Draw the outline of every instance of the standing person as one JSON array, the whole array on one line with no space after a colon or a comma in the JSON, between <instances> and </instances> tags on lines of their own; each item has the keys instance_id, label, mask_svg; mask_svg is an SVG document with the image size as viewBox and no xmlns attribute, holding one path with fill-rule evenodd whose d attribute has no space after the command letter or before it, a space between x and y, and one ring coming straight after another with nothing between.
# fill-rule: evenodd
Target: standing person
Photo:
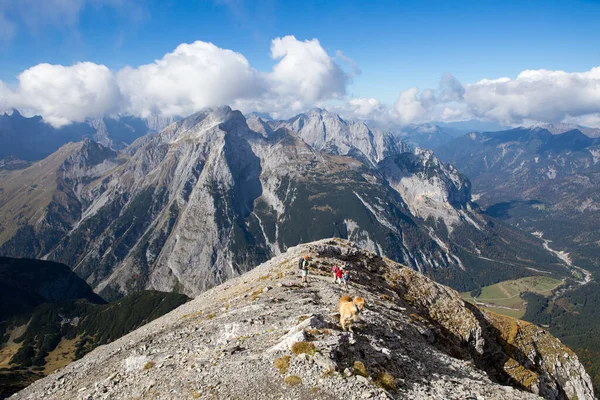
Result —
<instances>
[{"instance_id":1,"label":"standing person","mask_svg":"<svg viewBox=\"0 0 600 400\"><path fill-rule=\"evenodd\" d=\"M343 273L343 279L344 287L347 291L348 289L348 284L350 276L349 274L349 270L346 268Z\"/></svg>"},{"instance_id":2,"label":"standing person","mask_svg":"<svg viewBox=\"0 0 600 400\"><path fill-rule=\"evenodd\" d=\"M309 261L308 262L309 256L307 255L305 255L302 261L301 268L302 283L306 285L308 285L308 278L307 280L308 275L308 271Z\"/></svg>"},{"instance_id":3,"label":"standing person","mask_svg":"<svg viewBox=\"0 0 600 400\"><path fill-rule=\"evenodd\" d=\"M336 281L338 278L338 272L340 271L340 267L336 264L334 264L333 268L332 266L332 271L333 283L336 283ZM340 283L339 281L338 279L338 283Z\"/></svg>"},{"instance_id":4,"label":"standing person","mask_svg":"<svg viewBox=\"0 0 600 400\"><path fill-rule=\"evenodd\" d=\"M339 266L336 272L336 280L338 284L340 284L342 283L343 271L343 266L341 269Z\"/></svg>"}]
</instances>

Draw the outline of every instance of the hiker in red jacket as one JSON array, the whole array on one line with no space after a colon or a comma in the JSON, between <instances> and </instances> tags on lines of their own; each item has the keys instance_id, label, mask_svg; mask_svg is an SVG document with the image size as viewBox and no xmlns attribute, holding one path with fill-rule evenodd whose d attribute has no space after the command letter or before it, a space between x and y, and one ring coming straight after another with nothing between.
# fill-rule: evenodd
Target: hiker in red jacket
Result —
<instances>
[{"instance_id":1,"label":"hiker in red jacket","mask_svg":"<svg viewBox=\"0 0 600 400\"><path fill-rule=\"evenodd\" d=\"M342 277L342 271L340 267L336 264L332 267L332 272L333 282L335 283L337 282L338 284L341 283Z\"/></svg>"}]
</instances>

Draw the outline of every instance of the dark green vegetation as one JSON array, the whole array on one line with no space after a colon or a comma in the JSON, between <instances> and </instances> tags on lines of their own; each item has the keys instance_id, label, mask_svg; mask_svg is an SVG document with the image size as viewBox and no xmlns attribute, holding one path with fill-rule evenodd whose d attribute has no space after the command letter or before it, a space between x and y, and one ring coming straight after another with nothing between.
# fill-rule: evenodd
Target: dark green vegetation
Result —
<instances>
[{"instance_id":1,"label":"dark green vegetation","mask_svg":"<svg viewBox=\"0 0 600 400\"><path fill-rule=\"evenodd\" d=\"M13 259L2 257L0 261L0 298L2 307L0 317L0 399L26 386L35 380L81 357L98 346L108 343L161 316L189 300L185 295L152 291L142 291L108 304L94 293L88 285L63 264L36 260Z\"/></svg>"},{"instance_id":2,"label":"dark green vegetation","mask_svg":"<svg viewBox=\"0 0 600 400\"><path fill-rule=\"evenodd\" d=\"M551 333L566 345L573 349L594 381L595 390L600 391L600 284L591 282L554 299L550 299L533 293L527 294L525 297L528 302L527 310L524 319L548 328Z\"/></svg>"},{"instance_id":3,"label":"dark green vegetation","mask_svg":"<svg viewBox=\"0 0 600 400\"><path fill-rule=\"evenodd\" d=\"M29 162L17 158L17 157L13 156L9 156L4 158L0 158L0 170L15 170L27 168L30 164Z\"/></svg>"},{"instance_id":4,"label":"dark green vegetation","mask_svg":"<svg viewBox=\"0 0 600 400\"><path fill-rule=\"evenodd\" d=\"M105 303L85 282L72 272L70 268L63 264L47 261L0 257L0 321L4 321L13 315L27 314L43 303L59 303L79 299L84 300L90 303L101 304Z\"/></svg>"},{"instance_id":5,"label":"dark green vegetation","mask_svg":"<svg viewBox=\"0 0 600 400\"><path fill-rule=\"evenodd\" d=\"M255 210L270 241L278 240L282 248L330 237L348 238L358 242L370 240L379 244L384 254L392 259L399 260L416 269L420 269L440 282L461 291L468 291L501 281L538 274L529 268L543 268L557 278L570 275L555 257L541 247L538 239L504 223L485 217L481 231L469 223L459 224L450 234L443 220L436 221L432 218L424 221L412 217L400 195L389 186L380 181L368 180L370 172L366 166L356 169L331 169L324 171L314 168L300 180L283 179L278 195L283 201L290 201L286 214L276 221L276 214L263 203L259 202ZM448 264L456 260L449 259L438 243L426 233L429 228L436 232L439 238L449 245L450 250L459 257L466 270ZM440 266L436 268L423 261L421 256ZM434 176L440 172L429 169L425 173ZM400 163L409 162L400 156L395 162ZM285 193L294 193L293 200L288 200ZM377 210L381 216L379 220L370 210ZM353 223L360 227L360 231L351 230ZM394 229L381 222L383 217ZM276 226L279 234L275 238Z\"/></svg>"}]
</instances>

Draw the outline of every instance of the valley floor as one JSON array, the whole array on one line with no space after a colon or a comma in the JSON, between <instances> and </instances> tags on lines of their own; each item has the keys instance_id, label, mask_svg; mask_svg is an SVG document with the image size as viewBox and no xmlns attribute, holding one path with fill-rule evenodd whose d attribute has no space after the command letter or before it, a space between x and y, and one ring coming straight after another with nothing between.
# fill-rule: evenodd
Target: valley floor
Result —
<instances>
[{"instance_id":1,"label":"valley floor","mask_svg":"<svg viewBox=\"0 0 600 400\"><path fill-rule=\"evenodd\" d=\"M558 288L565 283L565 281L543 276L534 276L513 280L504 281L482 288L481 293L474 297L471 292L467 292L461 293L462 298L467 301L488 310L504 315L516 318L522 318L525 314L527 306L527 302L520 296L524 293L536 293L548 297Z\"/></svg>"}]
</instances>

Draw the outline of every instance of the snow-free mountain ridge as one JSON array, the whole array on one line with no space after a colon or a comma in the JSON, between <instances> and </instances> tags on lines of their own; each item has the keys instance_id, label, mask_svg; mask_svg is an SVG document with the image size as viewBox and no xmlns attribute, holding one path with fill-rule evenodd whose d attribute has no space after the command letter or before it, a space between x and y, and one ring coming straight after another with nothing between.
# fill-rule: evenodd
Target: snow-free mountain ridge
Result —
<instances>
[{"instance_id":1,"label":"snow-free mountain ridge","mask_svg":"<svg viewBox=\"0 0 600 400\"><path fill-rule=\"evenodd\" d=\"M482 214L470 197L470 182L451 166L441 163L432 152L418 149L412 151L392 137L360 123L349 122L324 110L314 110L289 121L264 121L254 115L248 118L226 106L206 109L168 126L160 134L141 137L123 152L116 152L92 141L64 146L59 152L21 171L0 171L0 214L8 216L0 231L0 252L8 256L42 258L66 263L108 300L142 289L175 290L192 296L242 273L297 244L332 236L352 239L365 248L411 266L461 290L470 290L500 280L529 275L536 269L562 277L571 275L567 265L542 247L542 241L499 223Z\"/></svg>"},{"instance_id":2,"label":"snow-free mountain ridge","mask_svg":"<svg viewBox=\"0 0 600 400\"><path fill-rule=\"evenodd\" d=\"M594 399L590 378L574 354L548 333L532 324L480 310L462 301L458 293L432 281L415 271L340 239L326 239L292 248L247 273L201 295L170 313L105 346L101 347L56 373L38 381L11 398L16 400L82 398L105 399L151 398L162 399L232 398L247 399L278 399L282 398L327 399L363 398L378 399L429 399L436 400L478 398L501 400L542 399ZM341 331L336 313L338 299L345 294L363 297L367 304L353 334ZM330 282L330 269L336 263L346 264L353 270L350 291ZM297 259L310 253L310 285L305 287L298 284Z\"/></svg>"}]
</instances>

